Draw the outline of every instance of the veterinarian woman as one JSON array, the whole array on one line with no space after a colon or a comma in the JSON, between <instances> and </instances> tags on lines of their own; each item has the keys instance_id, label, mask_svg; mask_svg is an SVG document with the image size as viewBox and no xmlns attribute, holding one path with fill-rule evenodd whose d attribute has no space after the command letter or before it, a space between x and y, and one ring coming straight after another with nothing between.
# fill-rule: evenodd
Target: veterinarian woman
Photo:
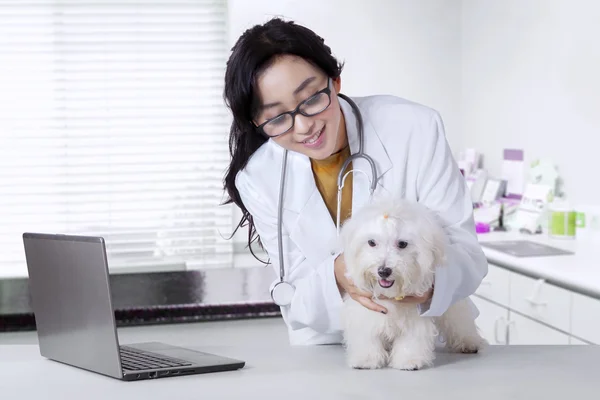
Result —
<instances>
[{"instance_id":1,"label":"veterinarian woman","mask_svg":"<svg viewBox=\"0 0 600 400\"><path fill-rule=\"evenodd\" d=\"M374 312L387 312L384 308L370 299L370 294L359 291L346 279L343 252L336 247L337 177L343 162L359 148L358 120L349 102L340 97L342 67L320 37L306 28L290 22L274 19L246 31L237 41L227 64L224 95L233 115L230 137L231 162L224 181L229 198L244 212L241 224L248 224L250 232L249 243L259 238L279 278L280 272L279 245L283 248L285 279L293 288L289 304L281 307L292 345L334 344L342 341L340 313L344 295L348 294ZM374 196L382 192L422 203L442 217L451 247L447 263L436 271L434 286L424 297L407 297L399 301L419 304L421 316L439 316L453 303L474 293L487 271L487 262L475 235L471 201L462 176L447 145L442 120L437 112L427 107L396 97L382 95L355 99L364 123L364 151L375 163L378 184ZM343 190L340 219L341 223L369 197L370 166L363 158L351 163L351 168L366 172L348 175ZM282 163L287 148L285 180L281 201L282 210L281 243L278 228ZM473 305L473 318L478 314Z\"/></svg>"}]
</instances>

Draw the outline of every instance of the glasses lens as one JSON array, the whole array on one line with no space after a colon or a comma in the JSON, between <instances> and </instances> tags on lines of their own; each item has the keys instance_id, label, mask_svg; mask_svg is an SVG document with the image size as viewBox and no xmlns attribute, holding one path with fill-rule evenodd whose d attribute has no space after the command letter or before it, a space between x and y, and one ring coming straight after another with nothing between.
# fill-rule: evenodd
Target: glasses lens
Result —
<instances>
[{"instance_id":1,"label":"glasses lens","mask_svg":"<svg viewBox=\"0 0 600 400\"><path fill-rule=\"evenodd\" d=\"M265 133L269 136L276 136L282 134L291 128L293 121L291 114L285 114L280 116L273 119L266 124L265 124L263 128Z\"/></svg>"},{"instance_id":2,"label":"glasses lens","mask_svg":"<svg viewBox=\"0 0 600 400\"><path fill-rule=\"evenodd\" d=\"M305 101L301 108L302 112L308 115L314 115L319 113L326 109L329 105L330 97L325 93L320 93L310 98Z\"/></svg>"},{"instance_id":3,"label":"glasses lens","mask_svg":"<svg viewBox=\"0 0 600 400\"><path fill-rule=\"evenodd\" d=\"M330 96L326 93L322 92L309 98L303 102L299 110L304 114L310 116L318 114L324 111L330 105ZM288 131L293 125L293 117L289 114L284 114L271 120L263 126L264 132L269 136L278 136Z\"/></svg>"}]
</instances>

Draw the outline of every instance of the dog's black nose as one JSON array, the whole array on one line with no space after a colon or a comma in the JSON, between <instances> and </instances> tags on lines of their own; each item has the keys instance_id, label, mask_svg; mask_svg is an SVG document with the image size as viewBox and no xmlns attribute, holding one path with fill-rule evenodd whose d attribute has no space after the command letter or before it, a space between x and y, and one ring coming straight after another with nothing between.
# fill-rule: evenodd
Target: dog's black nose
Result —
<instances>
[{"instance_id":1,"label":"dog's black nose","mask_svg":"<svg viewBox=\"0 0 600 400\"><path fill-rule=\"evenodd\" d=\"M391 268L390 268L382 266L378 268L378 274L381 278L385 279L389 277L392 273L392 272Z\"/></svg>"}]
</instances>

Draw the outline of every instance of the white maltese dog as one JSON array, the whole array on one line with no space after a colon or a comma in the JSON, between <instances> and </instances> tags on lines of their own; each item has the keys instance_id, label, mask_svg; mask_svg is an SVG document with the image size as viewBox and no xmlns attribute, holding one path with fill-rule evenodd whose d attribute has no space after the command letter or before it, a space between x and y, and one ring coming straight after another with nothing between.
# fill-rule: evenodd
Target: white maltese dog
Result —
<instances>
[{"instance_id":1,"label":"white maltese dog","mask_svg":"<svg viewBox=\"0 0 600 400\"><path fill-rule=\"evenodd\" d=\"M432 212L417 202L381 200L371 202L352 216L341 228L340 235L347 271L347 276L357 288L374 295L373 300L388 309L387 314L378 313L368 309L346 294L343 308L344 341L349 365L354 368L365 369L381 368L386 366L404 370L416 370L433 364L436 338L441 334L448 350L465 353L475 353L487 343L479 334L466 299L452 305L442 317L421 317L417 304L403 303L396 300L406 296L422 296L433 286L436 267L443 268L445 255L444 249L448 242L443 229Z\"/></svg>"}]
</instances>

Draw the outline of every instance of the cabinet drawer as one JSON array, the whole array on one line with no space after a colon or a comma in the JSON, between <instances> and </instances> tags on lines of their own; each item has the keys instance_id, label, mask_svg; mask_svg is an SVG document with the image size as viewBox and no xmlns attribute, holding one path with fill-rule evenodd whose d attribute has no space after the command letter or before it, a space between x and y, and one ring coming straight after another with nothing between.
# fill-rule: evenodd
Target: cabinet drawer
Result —
<instances>
[{"instance_id":1,"label":"cabinet drawer","mask_svg":"<svg viewBox=\"0 0 600 400\"><path fill-rule=\"evenodd\" d=\"M509 306L510 282L510 271L500 267L490 264L488 265L488 273L476 291L476 294L481 297L498 303L507 307Z\"/></svg>"},{"instance_id":2,"label":"cabinet drawer","mask_svg":"<svg viewBox=\"0 0 600 400\"><path fill-rule=\"evenodd\" d=\"M568 345L570 340L569 336L563 333L519 315L510 312L509 333L509 345Z\"/></svg>"},{"instance_id":3,"label":"cabinet drawer","mask_svg":"<svg viewBox=\"0 0 600 400\"><path fill-rule=\"evenodd\" d=\"M511 273L510 282L510 308L565 332L570 332L570 316L572 293L566 290L547 283L542 280L535 279L515 273Z\"/></svg>"},{"instance_id":4,"label":"cabinet drawer","mask_svg":"<svg viewBox=\"0 0 600 400\"><path fill-rule=\"evenodd\" d=\"M571 329L571 333L576 336L589 341L595 344L600 344L600 300L576 293L573 293L573 299Z\"/></svg>"},{"instance_id":5,"label":"cabinet drawer","mask_svg":"<svg viewBox=\"0 0 600 400\"><path fill-rule=\"evenodd\" d=\"M508 319L509 311L505 308L499 306L484 299L474 296L470 297L479 311L479 316L475 321L478 328L483 336L491 345L502 344L507 344L507 333L506 329L508 324Z\"/></svg>"}]
</instances>

